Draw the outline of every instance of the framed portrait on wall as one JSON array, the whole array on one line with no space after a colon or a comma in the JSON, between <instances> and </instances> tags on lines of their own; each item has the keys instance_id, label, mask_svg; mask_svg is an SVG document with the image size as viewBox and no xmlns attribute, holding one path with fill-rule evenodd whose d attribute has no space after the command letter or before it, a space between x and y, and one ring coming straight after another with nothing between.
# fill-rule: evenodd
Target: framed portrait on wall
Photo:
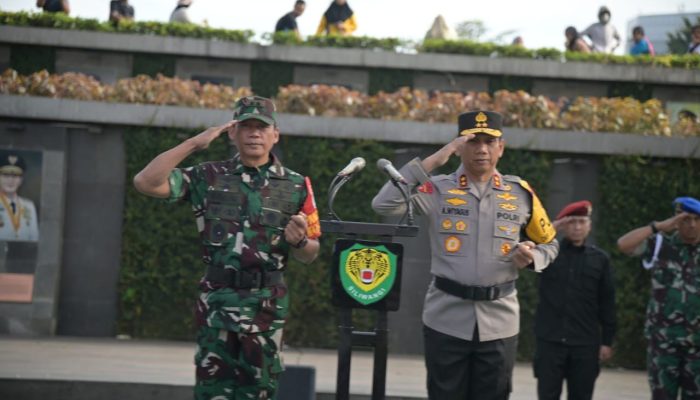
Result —
<instances>
[{"instance_id":1,"label":"framed portrait on wall","mask_svg":"<svg viewBox=\"0 0 700 400\"><path fill-rule=\"evenodd\" d=\"M40 209L42 168L43 158L42 152L38 151L0 148L0 302L31 302L37 261L38 248L40 241Z\"/></svg>"}]
</instances>

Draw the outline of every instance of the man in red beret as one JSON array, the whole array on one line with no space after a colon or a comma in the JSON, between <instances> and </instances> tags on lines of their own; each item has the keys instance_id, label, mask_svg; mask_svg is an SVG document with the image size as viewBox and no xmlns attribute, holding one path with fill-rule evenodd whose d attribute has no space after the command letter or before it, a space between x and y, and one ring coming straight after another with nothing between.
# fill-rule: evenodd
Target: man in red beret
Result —
<instances>
[{"instance_id":1,"label":"man in red beret","mask_svg":"<svg viewBox=\"0 0 700 400\"><path fill-rule=\"evenodd\" d=\"M599 362L607 360L612 356L612 343L615 331L615 309L614 288L609 256L597 247L585 243L590 233L592 206L589 201L584 200L566 205L552 223L563 238L560 242L560 251L553 263L539 275L539 302L535 318L536 350L533 366L535 375L538 380L538 396L540 400L559 399L562 391L563 381L567 381L568 399L592 399L595 381L599 373Z\"/></svg>"}]
</instances>

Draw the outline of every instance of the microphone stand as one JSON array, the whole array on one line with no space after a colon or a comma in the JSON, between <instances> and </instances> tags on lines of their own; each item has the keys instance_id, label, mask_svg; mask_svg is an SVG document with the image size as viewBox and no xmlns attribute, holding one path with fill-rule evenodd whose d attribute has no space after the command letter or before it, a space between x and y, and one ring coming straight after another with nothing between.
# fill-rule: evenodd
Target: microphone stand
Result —
<instances>
[{"instance_id":1,"label":"microphone stand","mask_svg":"<svg viewBox=\"0 0 700 400\"><path fill-rule=\"evenodd\" d=\"M329 192L328 204L329 210L329 220L341 221L342 220L338 217L333 208L333 204L336 196L342 186L346 183L351 180L354 175L352 173L341 177L338 175L332 180L329 186L328 192ZM340 178L340 180L337 179Z\"/></svg>"}]
</instances>

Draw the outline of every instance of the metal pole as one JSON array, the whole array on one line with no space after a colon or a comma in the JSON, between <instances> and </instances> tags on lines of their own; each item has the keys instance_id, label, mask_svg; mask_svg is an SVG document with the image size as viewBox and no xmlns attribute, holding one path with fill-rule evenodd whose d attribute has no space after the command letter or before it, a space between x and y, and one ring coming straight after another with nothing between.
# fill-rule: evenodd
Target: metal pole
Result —
<instances>
[{"instance_id":1,"label":"metal pole","mask_svg":"<svg viewBox=\"0 0 700 400\"><path fill-rule=\"evenodd\" d=\"M352 348L352 333L353 329L352 322L352 310L348 308L340 308L339 313L339 337L338 356L337 375L336 400L349 400L350 372Z\"/></svg>"},{"instance_id":2,"label":"metal pole","mask_svg":"<svg viewBox=\"0 0 700 400\"><path fill-rule=\"evenodd\" d=\"M386 309L377 312L377 317L375 324L375 335L374 358L373 375L372 400L385 400L386 375L388 350L388 317Z\"/></svg>"}]
</instances>

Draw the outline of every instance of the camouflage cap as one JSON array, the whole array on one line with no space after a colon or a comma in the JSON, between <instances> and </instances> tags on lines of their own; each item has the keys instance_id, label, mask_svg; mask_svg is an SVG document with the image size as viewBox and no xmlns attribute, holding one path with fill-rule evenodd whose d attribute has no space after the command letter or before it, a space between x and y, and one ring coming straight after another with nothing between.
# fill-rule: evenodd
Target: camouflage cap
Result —
<instances>
[{"instance_id":1,"label":"camouflage cap","mask_svg":"<svg viewBox=\"0 0 700 400\"><path fill-rule=\"evenodd\" d=\"M270 125L277 125L275 104L270 99L257 96L248 96L242 98L237 101L234 107L233 119L235 120L242 121L250 119L257 119Z\"/></svg>"}]
</instances>

